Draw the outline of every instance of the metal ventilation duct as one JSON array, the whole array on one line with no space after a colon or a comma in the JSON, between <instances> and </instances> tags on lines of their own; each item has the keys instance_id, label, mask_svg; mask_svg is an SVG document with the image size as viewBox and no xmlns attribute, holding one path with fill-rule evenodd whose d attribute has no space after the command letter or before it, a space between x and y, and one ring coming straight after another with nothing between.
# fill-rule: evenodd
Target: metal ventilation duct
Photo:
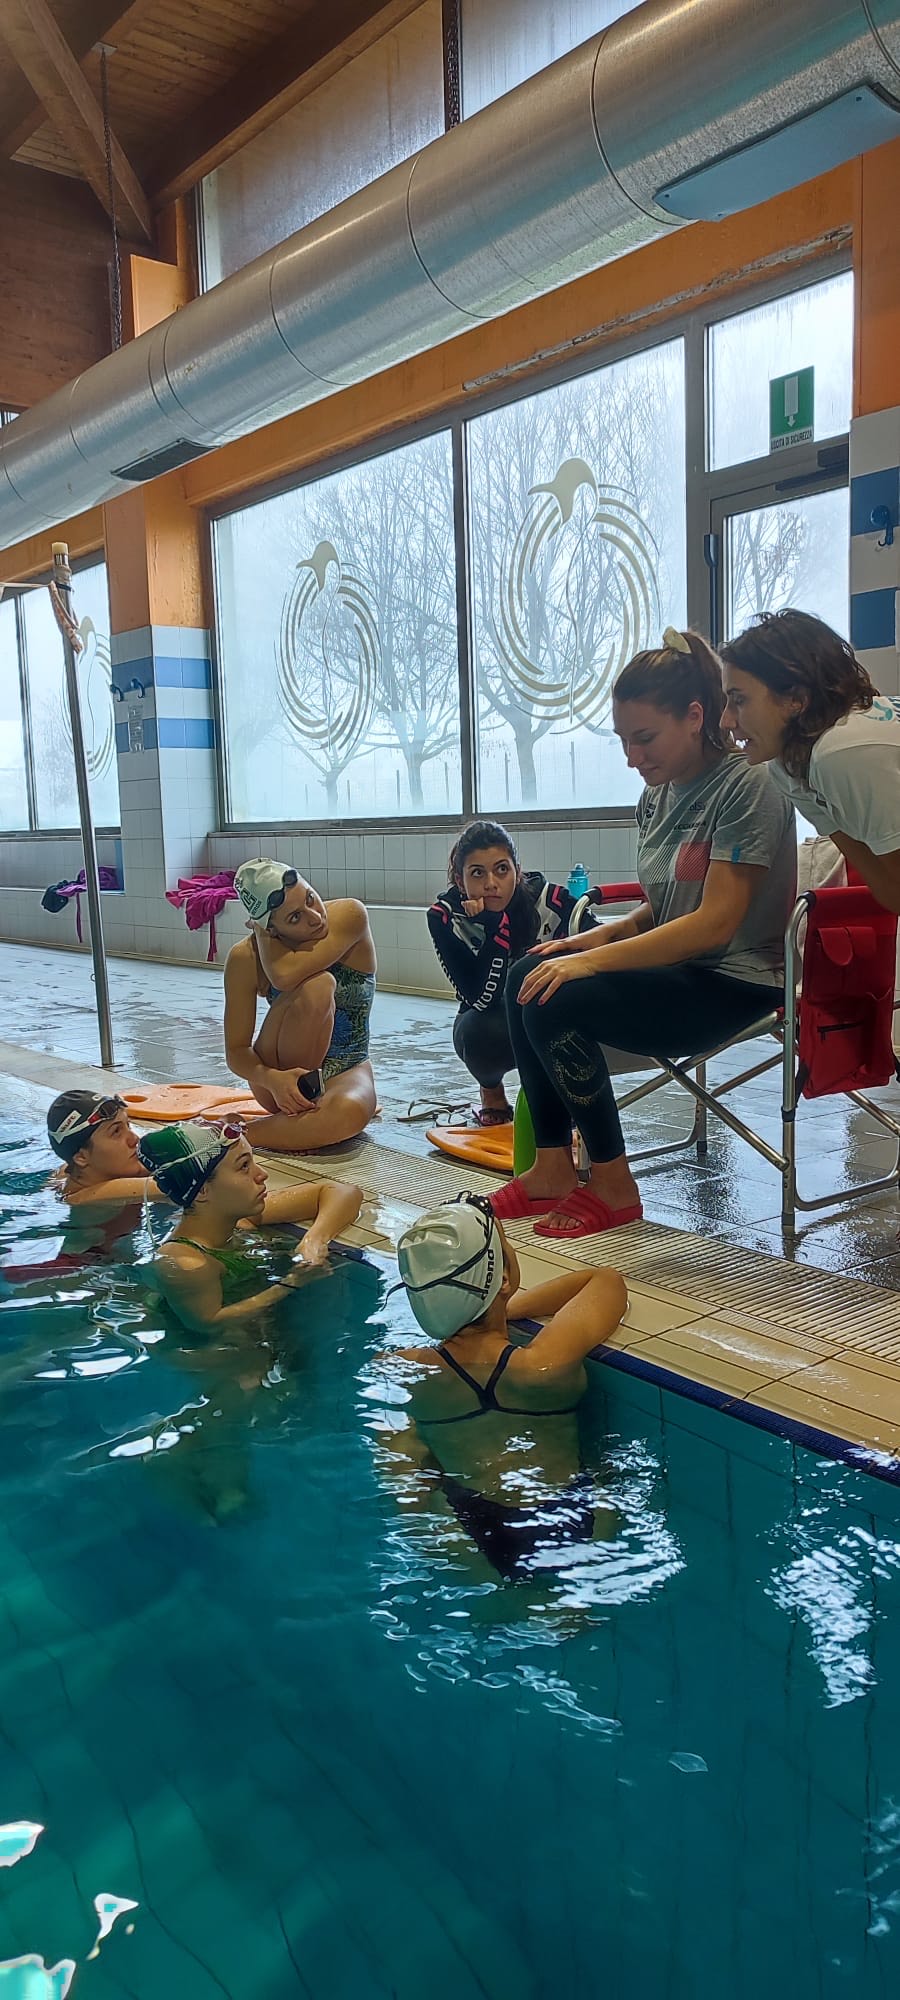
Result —
<instances>
[{"instance_id":1,"label":"metal ventilation duct","mask_svg":"<svg viewBox=\"0 0 900 2000\"><path fill-rule=\"evenodd\" d=\"M9 544L279 416L449 339L684 223L745 208L900 133L900 0L648 0L599 35L452 131L140 338L101 362L5 429L0 442L0 547Z\"/></svg>"}]
</instances>

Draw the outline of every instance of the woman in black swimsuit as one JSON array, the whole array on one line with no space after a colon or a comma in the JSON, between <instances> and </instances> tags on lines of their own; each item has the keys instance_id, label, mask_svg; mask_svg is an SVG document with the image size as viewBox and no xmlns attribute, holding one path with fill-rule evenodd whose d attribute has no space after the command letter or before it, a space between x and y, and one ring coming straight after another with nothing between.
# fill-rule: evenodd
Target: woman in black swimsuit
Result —
<instances>
[{"instance_id":1,"label":"woman in black swimsuit","mask_svg":"<svg viewBox=\"0 0 900 2000\"><path fill-rule=\"evenodd\" d=\"M565 1545L607 1537L616 1529L612 1509L597 1506L590 1483L580 1474L577 1411L588 1385L586 1357L612 1334L628 1305L622 1276L610 1269L572 1271L523 1291L515 1251L485 1203L465 1198L422 1216L402 1237L397 1250L402 1282L419 1325L438 1344L401 1350L384 1357L409 1393L410 1426L391 1441L394 1460L417 1475L429 1502L438 1490L465 1531L504 1580L520 1579ZM518 1345L509 1338L510 1319L545 1321L531 1340Z\"/></svg>"}]
</instances>

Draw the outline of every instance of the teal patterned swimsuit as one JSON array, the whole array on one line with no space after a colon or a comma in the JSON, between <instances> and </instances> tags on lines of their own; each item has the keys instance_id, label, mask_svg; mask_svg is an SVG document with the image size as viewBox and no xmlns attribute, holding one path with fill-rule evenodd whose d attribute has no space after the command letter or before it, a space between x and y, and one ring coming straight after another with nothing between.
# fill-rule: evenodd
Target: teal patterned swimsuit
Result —
<instances>
[{"instance_id":1,"label":"teal patterned swimsuit","mask_svg":"<svg viewBox=\"0 0 900 2000\"><path fill-rule=\"evenodd\" d=\"M335 983L335 1012L332 1039L321 1070L323 1083L369 1059L369 1021L376 988L375 974L356 971L339 962L331 968ZM269 985L268 994L269 1005L282 996L278 990Z\"/></svg>"},{"instance_id":2,"label":"teal patterned swimsuit","mask_svg":"<svg viewBox=\"0 0 900 2000\"><path fill-rule=\"evenodd\" d=\"M369 1059L369 1021L376 988L376 975L353 970L339 963L331 969L336 982L334 1027L329 1049L322 1067L323 1083Z\"/></svg>"}]
</instances>

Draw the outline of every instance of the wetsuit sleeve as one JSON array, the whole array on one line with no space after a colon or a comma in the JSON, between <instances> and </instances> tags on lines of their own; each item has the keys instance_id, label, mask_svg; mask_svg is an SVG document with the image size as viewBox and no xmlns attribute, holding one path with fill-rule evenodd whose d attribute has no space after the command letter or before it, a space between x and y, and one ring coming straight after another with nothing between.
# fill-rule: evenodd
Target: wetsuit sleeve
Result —
<instances>
[{"instance_id":1,"label":"wetsuit sleeve","mask_svg":"<svg viewBox=\"0 0 900 2000\"><path fill-rule=\"evenodd\" d=\"M469 919L453 907L449 897L441 896L429 909L427 918L430 935L438 958L459 999L467 1006L483 1011L500 1002L504 991L510 956L509 922L505 911L497 918Z\"/></svg>"}]
</instances>

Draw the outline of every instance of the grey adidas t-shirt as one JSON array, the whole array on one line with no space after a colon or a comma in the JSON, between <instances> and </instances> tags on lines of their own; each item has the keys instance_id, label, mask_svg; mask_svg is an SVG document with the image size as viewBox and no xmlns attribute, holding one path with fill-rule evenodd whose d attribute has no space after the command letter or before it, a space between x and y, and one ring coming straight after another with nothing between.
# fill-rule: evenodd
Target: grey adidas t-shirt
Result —
<instances>
[{"instance_id":1,"label":"grey adidas t-shirt","mask_svg":"<svg viewBox=\"0 0 900 2000\"><path fill-rule=\"evenodd\" d=\"M730 753L689 785L669 784L645 790L637 806L638 834L637 869L657 926L694 912L700 905L707 872L712 861L750 865L767 870L744 921L725 950L691 960L741 980L767 985L782 984L784 931L796 896L797 847L794 808L772 781L766 766L749 767L739 755Z\"/></svg>"}]
</instances>

